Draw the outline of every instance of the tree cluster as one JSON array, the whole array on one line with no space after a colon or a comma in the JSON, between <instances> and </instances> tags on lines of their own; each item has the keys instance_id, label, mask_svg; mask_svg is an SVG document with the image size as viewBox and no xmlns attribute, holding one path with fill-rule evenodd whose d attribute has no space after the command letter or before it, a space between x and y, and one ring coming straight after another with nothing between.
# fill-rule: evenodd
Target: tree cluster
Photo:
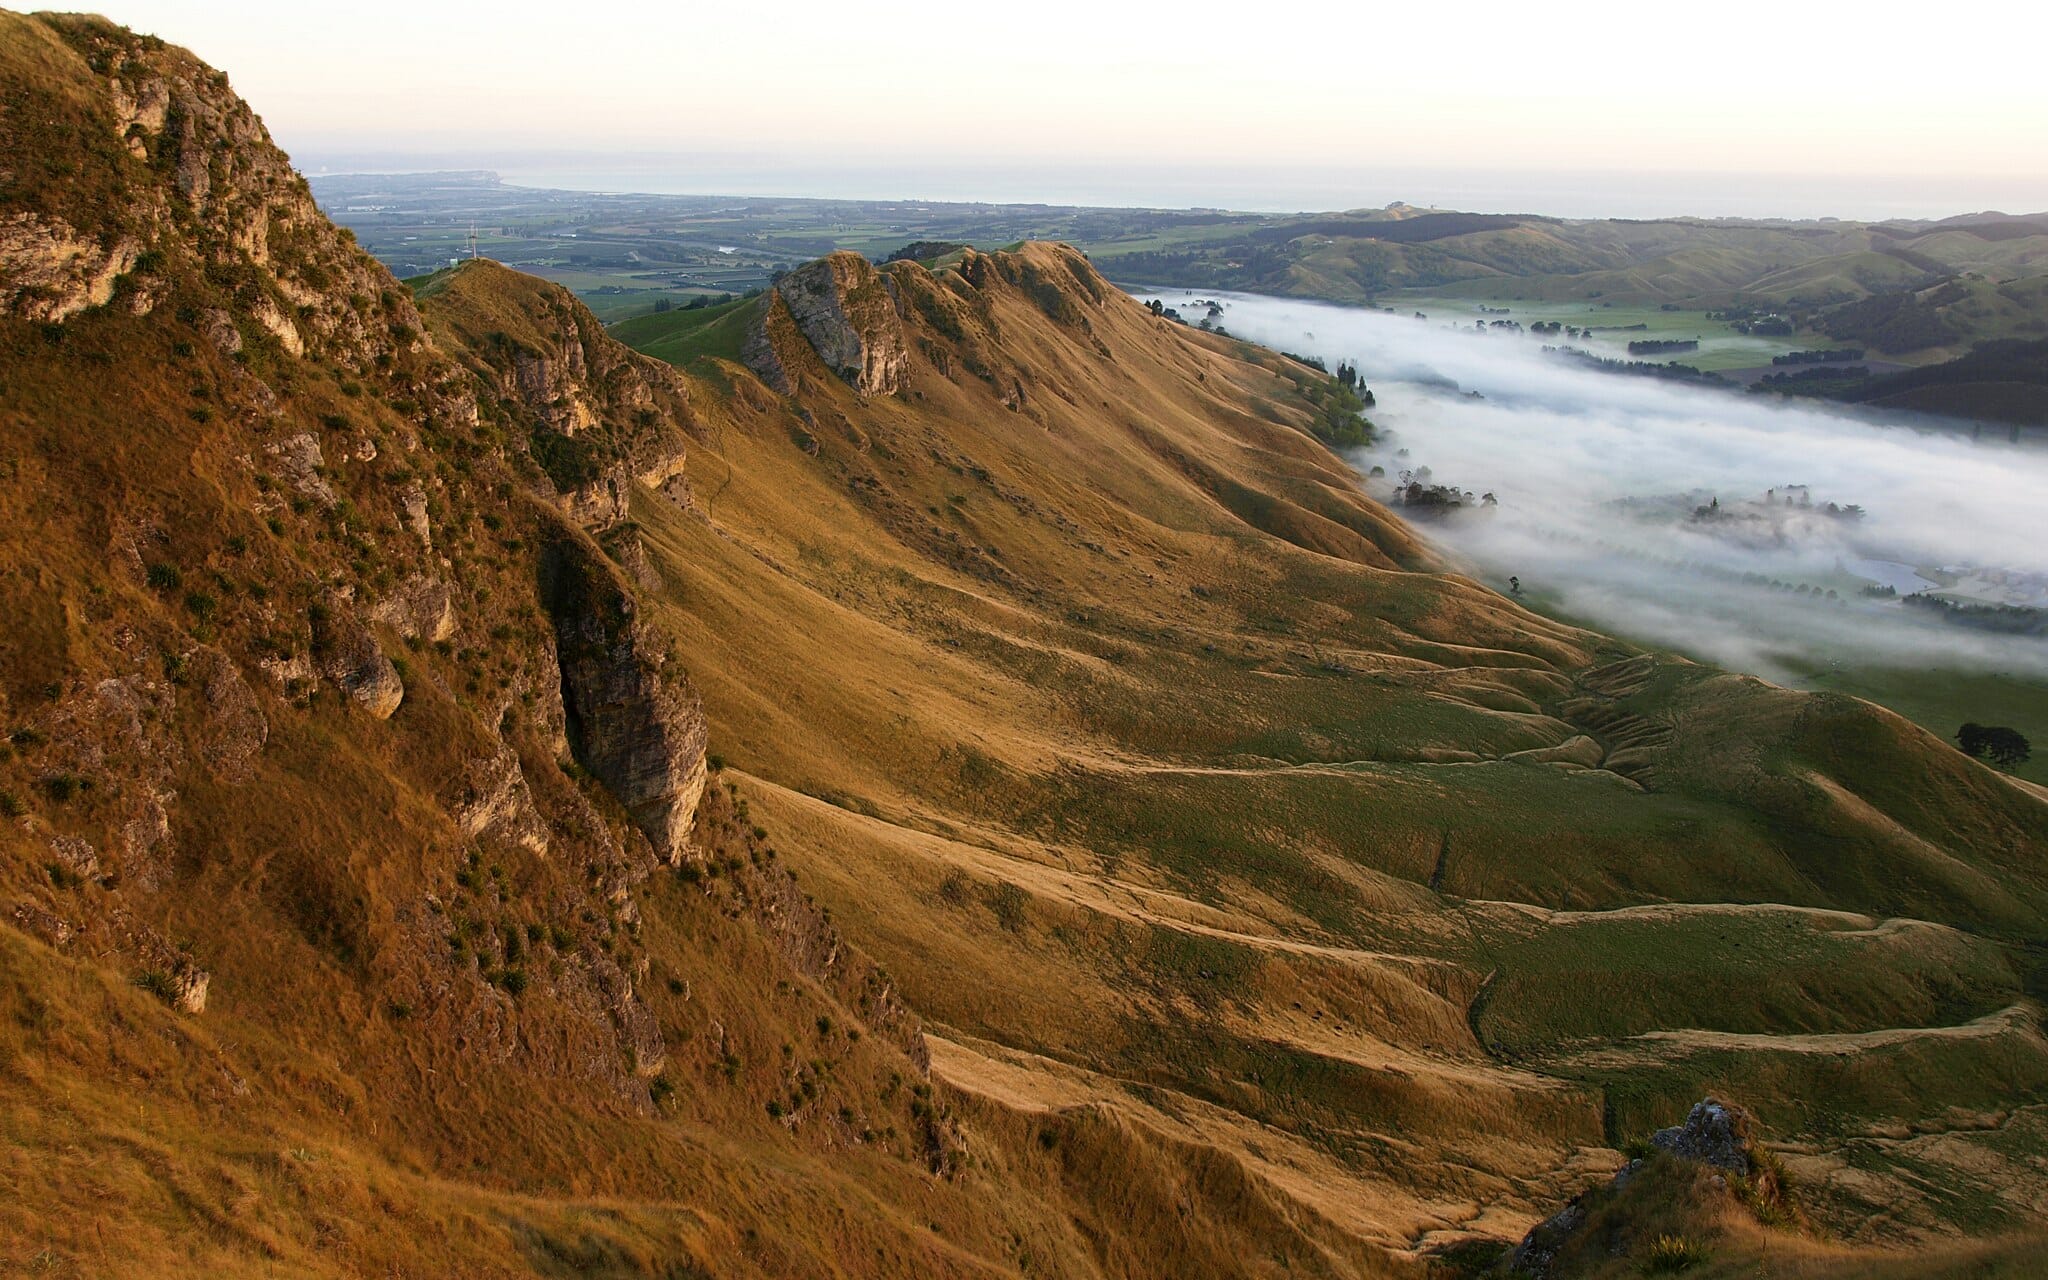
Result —
<instances>
[{"instance_id":1,"label":"tree cluster","mask_svg":"<svg viewBox=\"0 0 2048 1280\"><path fill-rule=\"evenodd\" d=\"M2026 762L2031 757L2031 744L2025 736L2010 727L1981 725L1974 722L1962 724L1956 735L1957 744L1965 754L1974 758L1987 759L2003 768L2013 768Z\"/></svg>"}]
</instances>

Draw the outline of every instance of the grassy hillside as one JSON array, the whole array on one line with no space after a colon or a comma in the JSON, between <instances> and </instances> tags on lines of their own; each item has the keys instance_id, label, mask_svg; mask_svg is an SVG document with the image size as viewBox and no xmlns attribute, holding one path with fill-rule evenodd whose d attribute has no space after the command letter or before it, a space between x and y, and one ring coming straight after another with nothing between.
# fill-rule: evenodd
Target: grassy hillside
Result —
<instances>
[{"instance_id":1,"label":"grassy hillside","mask_svg":"<svg viewBox=\"0 0 2048 1280\"><path fill-rule=\"evenodd\" d=\"M2048 1046L2038 1023L2048 801L1871 705L1726 675L1544 619L1452 572L1316 439L1341 401L1325 376L1278 355L1155 317L1058 244L887 265L837 253L726 309L660 313L612 335L566 289L478 260L403 288L323 218L246 107L189 55L90 19L0 17L0 87L66 125L68 183L8 170L5 260L37 268L0 320L0 590L13 625L1 644L0 1126L9 1147L0 1258L28 1272L752 1276L1423 1276L1496 1251L1710 1086L1739 1090L1811 1166L1836 1260L1949 1234L2038 1227ZM1503 232L1424 222L1404 247Z\"/></svg>"},{"instance_id":2,"label":"grassy hillside","mask_svg":"<svg viewBox=\"0 0 2048 1280\"><path fill-rule=\"evenodd\" d=\"M1638 222L1431 213L1410 233L1416 221L1306 215L1172 246L1090 244L1103 269L1121 280L1257 291L1354 303L1415 305L1418 296L1491 304L1526 303L1771 315L1805 336L1857 341L1887 355L1924 363L1959 354L1979 342L2042 337L2048 327L2048 221L2021 219L1935 223L1778 222L1690 219Z\"/></svg>"},{"instance_id":3,"label":"grassy hillside","mask_svg":"<svg viewBox=\"0 0 2048 1280\"><path fill-rule=\"evenodd\" d=\"M685 369L700 358L739 360L748 327L761 305L752 299L737 299L700 308L672 310L629 319L614 327L614 336L641 351Z\"/></svg>"},{"instance_id":4,"label":"grassy hillside","mask_svg":"<svg viewBox=\"0 0 2048 1280\"><path fill-rule=\"evenodd\" d=\"M1387 569L1370 546L1337 557L1247 526L1270 501L1224 502L1209 475L1268 475L1297 449L1256 415L1281 399L1269 355L1161 322L1113 300L1076 308L1114 362L1064 355L1053 394L1017 393L1008 371L915 373L897 399L864 401L821 372L789 402L720 401L718 454L732 474L705 529L655 506L635 510L650 561L676 601L714 720L742 727L731 764L764 784L809 882L944 1031L940 1070L970 1088L1052 1104L1118 1096L1114 1079L1146 1080L1153 1123L1192 1107L1240 1159L1265 1142L1232 1126L1280 1127L1332 1152L1316 1181L1375 1204L1406 1203L1410 1231L1459 1233L1371 1152L1380 1124L1508 1178L1501 1137L1561 1153L1728 1075L1723 1064L1674 1048L1618 1112L1623 1083L1561 1061L1539 1069L1592 1087L1555 1096L1529 1069L1567 1046L1702 1026L1770 1038L1969 1022L2023 1001L2025 961L1988 936L2038 930L2038 803L1885 714L1643 657L1541 621L1452 579ZM1073 334L1023 290L982 284L973 307L932 327L987 325L1009 350L1063 350ZM2011 810L1977 835L1935 836L1951 855L1922 861L1932 808L1912 776L1937 786L1989 784L1972 802ZM1695 904L1642 920L1571 965L1543 959L1617 912L1664 900ZM1844 1102L1847 1128L1895 1123L1899 1084ZM1819 1081L1769 1075L1796 1132ZM1477 1132L1442 1109L1445 1088L1488 1097ZM1121 406L1172 414L1171 452ZM1081 264L1033 247L1022 256L1046 278ZM2040 1086L2033 1067L1984 1078L2029 1094ZM898 296L925 297L925 272L897 266ZM1866 1068L1881 1082L1906 1069L1874 1045ZM1983 878L1948 863L2009 850ZM752 567L765 562L782 580L764 591ZM1788 927L1820 950L1785 951ZM1960 926L1882 924L1916 915Z\"/></svg>"}]
</instances>

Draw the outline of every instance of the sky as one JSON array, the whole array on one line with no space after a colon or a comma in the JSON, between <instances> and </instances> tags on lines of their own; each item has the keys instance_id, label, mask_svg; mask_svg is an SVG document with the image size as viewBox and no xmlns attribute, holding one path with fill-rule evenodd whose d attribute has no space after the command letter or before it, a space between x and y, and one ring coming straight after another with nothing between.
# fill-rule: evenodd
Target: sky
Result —
<instances>
[{"instance_id":1,"label":"sky","mask_svg":"<svg viewBox=\"0 0 2048 1280\"><path fill-rule=\"evenodd\" d=\"M2035 76L2000 74L1996 48L2041 48L2048 6L1991 1L1972 6L1967 30L1924 4L1570 2L1373 5L1311 1L1282 7L1047 0L1026 7L897 0L855 5L789 0L743 5L356 0L343 8L232 0L102 0L109 17L188 47L227 73L306 171L495 167L510 181L686 192L1216 206L1288 210L1412 203L1583 216L1676 213L1868 217L2048 209L2048 92Z\"/></svg>"},{"instance_id":2,"label":"sky","mask_svg":"<svg viewBox=\"0 0 2048 1280\"><path fill-rule=\"evenodd\" d=\"M1944 577L1954 591L1986 604L2048 606L2048 549L2038 536L2040 494L2048 490L2048 456L2005 442L2003 431L1939 430L1865 418L1831 406L1590 371L1543 350L1558 339L1473 329L1443 313L1426 320L1296 300L1224 293L1219 322L1236 335L1365 370L1378 402L1369 414L1384 437L1353 459L1373 497L1393 503L1404 470L1482 497L1481 507L1460 518L1415 520L1421 533L1506 590L1509 575L1572 618L1772 679L1788 680L1835 663L2048 675L2048 648L2040 639L1948 624L1894 598L1866 598L1865 584L1911 594ZM1625 357L1626 332L1574 342L1607 357ZM1185 291L1158 295L1193 320L1205 314ZM1694 518L1698 508L1719 501L1710 519ZM1828 502L1863 514L1828 514Z\"/></svg>"}]
</instances>

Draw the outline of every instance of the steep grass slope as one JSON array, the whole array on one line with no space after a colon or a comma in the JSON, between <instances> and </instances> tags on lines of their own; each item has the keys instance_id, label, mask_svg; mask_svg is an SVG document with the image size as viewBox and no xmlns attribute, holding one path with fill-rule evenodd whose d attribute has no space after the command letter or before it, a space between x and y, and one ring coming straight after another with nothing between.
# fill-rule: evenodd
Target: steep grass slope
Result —
<instances>
[{"instance_id":1,"label":"steep grass slope","mask_svg":"<svg viewBox=\"0 0 2048 1280\"><path fill-rule=\"evenodd\" d=\"M837 270L851 288L892 291L897 313L831 345L909 352L889 389L863 395L782 328L779 295L753 305L758 365L787 390L777 394L738 362L701 355L689 368L731 392L705 411L728 474L701 524L637 506L636 549L694 651L713 722L732 725L730 761L764 784L791 858L943 1031L940 1073L974 1091L1063 1110L1117 1103L1159 1123L1192 1124L1293 1194L1373 1219L1384 1243L1440 1239L1516 1211L1582 1145L1629 1136L1711 1084L1755 1090L1771 1118L1825 1139L2038 1097L2045 1058L2030 1012L1960 1041L1944 1028L2024 1004L2048 835L2038 800L1867 703L1805 697L1562 631L1429 566L1409 544L1317 545L1261 518L1312 457L1287 430L1283 360L1154 319L1100 286L1072 251L1031 245L1012 255L968 255L957 272ZM1807 1072L1803 1036L1899 1029L1901 1037L1852 1044L1827 1078ZM1954 1075L1933 1109L1913 1096L1923 1041ZM1740 1054L1700 1052L1679 1030L1752 1036ZM2017 1221L2034 1212L2017 1165L1998 1165ZM1596 1042L1627 1049L1626 1069L1573 1056ZM1261 484L1249 497L1212 481L1225 473ZM1273 1162L1276 1131L1308 1145ZM1359 511L1348 486L1323 501Z\"/></svg>"},{"instance_id":2,"label":"steep grass slope","mask_svg":"<svg viewBox=\"0 0 2048 1280\"><path fill-rule=\"evenodd\" d=\"M0 1211L8 1265L49 1273L941 1275L1130 1273L1099 1260L1050 1158L997 1123L970 1134L927 1075L929 1049L891 984L795 886L743 794L708 774L702 715L675 646L594 541L630 485L677 484L696 424L679 380L608 341L573 303L527 318L488 316L506 372L461 365L428 340L409 295L314 212L302 185L219 76L179 51L89 19L1 16L10 310L0 323L4 694L0 1066L8 1155ZM1211 1269L1256 1247L1329 1271L1314 1229L1276 1223L1255 1247L1231 1211L1196 1191L1199 1224L1163 1218L1141 1252ZM1123 1189L1165 1201L1169 1167L1138 1138ZM1353 1246L1344 1273L1384 1270Z\"/></svg>"}]
</instances>

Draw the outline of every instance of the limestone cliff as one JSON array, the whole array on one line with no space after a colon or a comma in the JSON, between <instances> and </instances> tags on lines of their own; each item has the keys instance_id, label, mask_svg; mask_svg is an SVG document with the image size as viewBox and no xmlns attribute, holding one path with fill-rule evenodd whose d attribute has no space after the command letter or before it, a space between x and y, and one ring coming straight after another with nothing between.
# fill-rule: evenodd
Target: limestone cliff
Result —
<instances>
[{"instance_id":1,"label":"limestone cliff","mask_svg":"<svg viewBox=\"0 0 2048 1280\"><path fill-rule=\"evenodd\" d=\"M811 358L862 396L888 395L898 391L909 356L893 283L858 254L841 251L793 270L778 280L745 350L748 362L771 385L786 391Z\"/></svg>"},{"instance_id":2,"label":"limestone cliff","mask_svg":"<svg viewBox=\"0 0 2048 1280\"><path fill-rule=\"evenodd\" d=\"M687 855L690 830L706 778L706 726L700 703L680 673L670 671L666 641L640 616L635 596L600 552L585 539L564 536L555 543L544 566L543 593L554 622L562 672L561 688L569 744L575 755L616 796L665 862L678 866Z\"/></svg>"}]
</instances>

